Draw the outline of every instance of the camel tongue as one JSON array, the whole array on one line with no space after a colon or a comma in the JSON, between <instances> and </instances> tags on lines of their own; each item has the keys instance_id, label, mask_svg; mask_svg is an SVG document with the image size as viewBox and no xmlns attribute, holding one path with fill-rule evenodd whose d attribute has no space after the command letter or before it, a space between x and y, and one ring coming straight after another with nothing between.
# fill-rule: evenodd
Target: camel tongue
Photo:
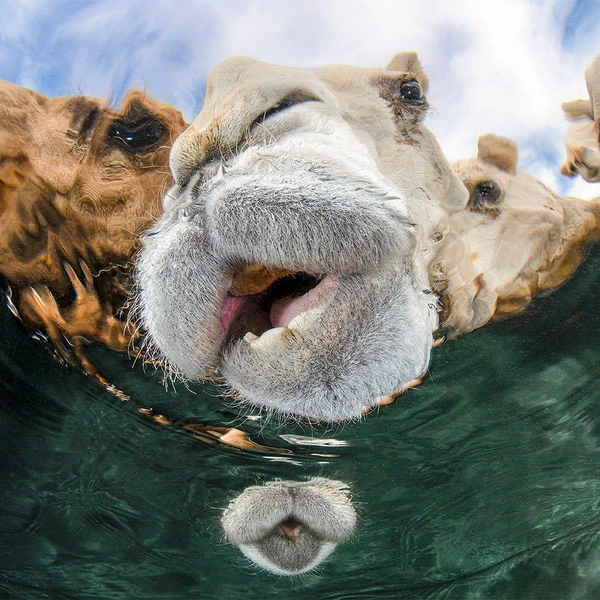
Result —
<instances>
[{"instance_id":1,"label":"camel tongue","mask_svg":"<svg viewBox=\"0 0 600 600\"><path fill-rule=\"evenodd\" d=\"M235 276L228 293L234 296L240 296L257 294L267 289L276 280L294 273L295 272L273 267L269 267L259 264L254 264L247 267Z\"/></svg>"},{"instance_id":2,"label":"camel tongue","mask_svg":"<svg viewBox=\"0 0 600 600\"><path fill-rule=\"evenodd\" d=\"M289 519L283 522L278 525L278 529L281 534L291 541L296 541L302 529L303 525L293 519Z\"/></svg>"}]
</instances>

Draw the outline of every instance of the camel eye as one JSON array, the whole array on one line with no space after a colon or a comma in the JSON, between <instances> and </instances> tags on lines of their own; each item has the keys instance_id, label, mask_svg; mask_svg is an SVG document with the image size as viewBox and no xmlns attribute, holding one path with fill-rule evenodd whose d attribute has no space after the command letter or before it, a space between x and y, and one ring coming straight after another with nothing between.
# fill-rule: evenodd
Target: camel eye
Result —
<instances>
[{"instance_id":1,"label":"camel eye","mask_svg":"<svg viewBox=\"0 0 600 600\"><path fill-rule=\"evenodd\" d=\"M473 187L471 191L468 206L471 211L483 213L493 217L500 215L500 204L502 197L502 189L495 181L483 181Z\"/></svg>"},{"instance_id":2,"label":"camel eye","mask_svg":"<svg viewBox=\"0 0 600 600\"><path fill-rule=\"evenodd\" d=\"M166 131L163 125L150 116L146 116L132 121L126 120L115 120L112 124L108 132L108 136L120 144L135 152L141 152L154 145L162 139Z\"/></svg>"},{"instance_id":3,"label":"camel eye","mask_svg":"<svg viewBox=\"0 0 600 600\"><path fill-rule=\"evenodd\" d=\"M496 204L500 200L501 194L501 188L496 182L492 181L486 181L478 184L475 189L480 198L484 201L490 204Z\"/></svg>"},{"instance_id":4,"label":"camel eye","mask_svg":"<svg viewBox=\"0 0 600 600\"><path fill-rule=\"evenodd\" d=\"M409 103L418 104L422 103L425 99L424 95L423 90L420 84L417 80L409 80L403 82L400 87L400 94L403 99Z\"/></svg>"}]
</instances>

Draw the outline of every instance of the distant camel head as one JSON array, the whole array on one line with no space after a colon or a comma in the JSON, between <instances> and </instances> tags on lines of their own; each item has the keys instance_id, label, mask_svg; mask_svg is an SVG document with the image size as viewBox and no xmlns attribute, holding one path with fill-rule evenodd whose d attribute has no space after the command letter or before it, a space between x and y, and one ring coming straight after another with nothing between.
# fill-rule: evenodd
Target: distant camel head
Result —
<instances>
[{"instance_id":1,"label":"distant camel head","mask_svg":"<svg viewBox=\"0 0 600 600\"><path fill-rule=\"evenodd\" d=\"M161 198L172 182L168 169L168 154L174 139L186 126L179 111L149 98L142 92L133 91L128 94L122 111L113 110L98 100L85 97L48 98L38 93L7 82L0 82L0 273L9 282L13 305L28 327L46 329L67 358L73 358L63 336L80 345L83 338L105 342L114 349L125 350L130 342L132 333L114 315L126 297L126 272L139 245L141 232L150 226L162 210Z\"/></svg>"},{"instance_id":2,"label":"distant camel head","mask_svg":"<svg viewBox=\"0 0 600 600\"><path fill-rule=\"evenodd\" d=\"M563 103L563 109L567 118L575 122L568 130L565 141L567 157L562 167L562 174L572 177L579 173L587 182L600 182L600 137L599 133L600 115L600 56L597 56L585 72L585 77L589 96L587 100L577 100Z\"/></svg>"},{"instance_id":3,"label":"distant camel head","mask_svg":"<svg viewBox=\"0 0 600 600\"><path fill-rule=\"evenodd\" d=\"M203 110L172 147L171 164L175 184L164 200L165 214L146 237L138 266L138 313L157 358L162 358L174 372L186 378L222 377L229 390L247 403L286 415L331 420L356 418L379 399L406 387L427 369L437 317L437 302L428 285L427 266L448 229L448 216L466 205L467 195L423 121L427 108L427 79L414 53L398 54L385 70L332 66L313 71L269 65L246 57L224 61L209 77Z\"/></svg>"},{"instance_id":4,"label":"distant camel head","mask_svg":"<svg viewBox=\"0 0 600 600\"><path fill-rule=\"evenodd\" d=\"M511 140L490 134L479 137L477 157L458 161L452 166L470 193L468 207L450 217L450 231L431 270L432 281L437 281L444 309L442 323L451 337L467 333L484 325L491 320L518 312L524 309L538 292L555 287L571 276L583 260L585 245L599 238L598 222L600 207L599 202L559 196L535 178L517 171L518 161L517 145Z\"/></svg>"}]
</instances>

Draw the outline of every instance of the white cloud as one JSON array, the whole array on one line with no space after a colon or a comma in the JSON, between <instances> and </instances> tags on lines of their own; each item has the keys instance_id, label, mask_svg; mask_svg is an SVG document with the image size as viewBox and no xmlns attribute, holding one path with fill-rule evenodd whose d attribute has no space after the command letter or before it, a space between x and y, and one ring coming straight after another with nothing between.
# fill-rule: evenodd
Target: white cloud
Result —
<instances>
[{"instance_id":1,"label":"white cloud","mask_svg":"<svg viewBox=\"0 0 600 600\"><path fill-rule=\"evenodd\" d=\"M306 1L295 3L254 1L237 17L225 20L224 55L248 53L265 60L284 63L291 62L304 66L341 62L363 66L383 66L396 51L417 50L432 82L430 96L434 109L428 123L439 139L450 160L474 154L479 133L492 132L517 140L521 150L521 166L563 193L571 191L574 183L559 175L559 166L563 156L563 139L567 125L560 107L563 101L586 96L583 69L600 50L600 22L598 11L581 12L579 23L587 36L571 44L571 51L565 50L562 44L567 23L576 2L563 1L529 2L520 0L448 2L436 0L395 1L354 0ZM578 192L588 197L600 193L593 187L576 183Z\"/></svg>"},{"instance_id":2,"label":"white cloud","mask_svg":"<svg viewBox=\"0 0 600 600\"><path fill-rule=\"evenodd\" d=\"M170 0L146 0L81 2L29 0L10 3L0 24L0 75L50 94L84 92L105 97L113 90L118 97L128 86L145 86L150 93L183 109L189 119L199 109L205 76L219 61L231 55L246 54L266 61L303 66L343 63L365 66L384 66L397 51L416 50L431 78L430 100L435 108L427 121L451 160L474 154L479 133L492 132L514 138L521 147L521 166L566 193L572 182L558 175L566 123L559 107L563 101L585 96L583 70L600 49L600 10L579 0L462 0L305 0L291 3L281 0L235 0L174 2ZM599 193L592 185L586 197ZM585 192L580 182L576 192Z\"/></svg>"}]
</instances>

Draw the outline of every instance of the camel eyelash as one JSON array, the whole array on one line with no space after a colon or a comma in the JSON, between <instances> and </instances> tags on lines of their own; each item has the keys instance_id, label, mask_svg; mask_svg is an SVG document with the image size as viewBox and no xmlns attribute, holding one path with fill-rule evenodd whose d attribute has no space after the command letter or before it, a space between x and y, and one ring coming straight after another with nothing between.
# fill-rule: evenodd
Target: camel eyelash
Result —
<instances>
[{"instance_id":1,"label":"camel eyelash","mask_svg":"<svg viewBox=\"0 0 600 600\"><path fill-rule=\"evenodd\" d=\"M255 119L251 125L251 129L257 125L262 123L271 117L296 105L308 102L320 102L322 101L313 95L302 91L294 91L287 95L267 110L262 113Z\"/></svg>"}]
</instances>

